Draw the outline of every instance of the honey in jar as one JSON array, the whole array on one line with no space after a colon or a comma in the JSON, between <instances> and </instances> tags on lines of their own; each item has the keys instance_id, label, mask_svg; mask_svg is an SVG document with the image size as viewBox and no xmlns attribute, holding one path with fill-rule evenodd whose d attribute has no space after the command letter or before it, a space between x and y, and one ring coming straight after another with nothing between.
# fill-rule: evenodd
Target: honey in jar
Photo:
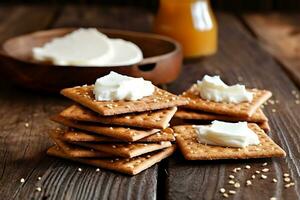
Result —
<instances>
[{"instance_id":1,"label":"honey in jar","mask_svg":"<svg viewBox=\"0 0 300 200\"><path fill-rule=\"evenodd\" d=\"M217 49L217 27L216 20L211 9L210 4L208 0L160 0L160 6L154 22L154 32L171 37L178 41L182 45L183 49L184 57L190 58L210 55L215 53Z\"/></svg>"}]
</instances>

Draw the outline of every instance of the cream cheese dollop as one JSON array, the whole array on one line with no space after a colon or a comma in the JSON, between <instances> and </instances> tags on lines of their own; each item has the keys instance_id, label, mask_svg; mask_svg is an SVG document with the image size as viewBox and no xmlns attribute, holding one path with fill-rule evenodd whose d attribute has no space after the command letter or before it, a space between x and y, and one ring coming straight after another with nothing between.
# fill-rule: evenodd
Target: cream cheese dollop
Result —
<instances>
[{"instance_id":1,"label":"cream cheese dollop","mask_svg":"<svg viewBox=\"0 0 300 200\"><path fill-rule=\"evenodd\" d=\"M197 135L198 139L198 142L205 144L220 146L229 147L233 147L242 148L246 147L250 145L258 145L260 142L258 136L252 130L248 128L247 122L242 122L232 123L215 120L211 125L205 125L193 126L196 130Z\"/></svg>"},{"instance_id":2,"label":"cream cheese dollop","mask_svg":"<svg viewBox=\"0 0 300 200\"><path fill-rule=\"evenodd\" d=\"M32 49L33 57L35 60L42 61L50 61L54 64L59 65L86 66L123 66L135 64L139 62L144 58L141 50L135 43L121 39L113 39L109 38L104 34L100 32L95 28L81 28L61 37L55 38L45 44L41 47L36 47Z\"/></svg>"},{"instance_id":3,"label":"cream cheese dollop","mask_svg":"<svg viewBox=\"0 0 300 200\"><path fill-rule=\"evenodd\" d=\"M147 81L142 78L135 78L119 74L115 72L111 72L107 75L97 79L95 83L93 92L97 101L103 101L126 100L138 100L142 98L147 96L151 96L155 90L154 85L149 81Z\"/></svg>"},{"instance_id":4,"label":"cream cheese dollop","mask_svg":"<svg viewBox=\"0 0 300 200\"><path fill-rule=\"evenodd\" d=\"M235 85L229 86L224 83L220 78L219 76L211 76L205 75L202 81L197 81L196 87L197 89L200 93L201 98L212 101L217 102L235 103L235 104L243 102L251 102L253 99L253 95L251 92L247 91L244 85L237 84Z\"/></svg>"}]
</instances>

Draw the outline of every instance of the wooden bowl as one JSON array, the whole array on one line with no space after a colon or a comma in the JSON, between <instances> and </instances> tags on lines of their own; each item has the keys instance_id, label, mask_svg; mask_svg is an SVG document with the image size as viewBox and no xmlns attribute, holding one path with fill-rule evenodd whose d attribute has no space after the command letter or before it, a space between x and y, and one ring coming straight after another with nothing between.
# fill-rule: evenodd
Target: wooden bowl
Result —
<instances>
[{"instance_id":1,"label":"wooden bowl","mask_svg":"<svg viewBox=\"0 0 300 200\"><path fill-rule=\"evenodd\" d=\"M86 84L90 84L94 83L96 79L112 71L136 77L143 77L151 81L155 84L163 84L172 82L177 78L180 72L182 61L182 53L180 45L172 39L162 36L153 34L107 29L98 29L111 38L121 38L132 42L139 46L143 52L144 58L140 63L134 65L126 66L109 67L103 66L95 67L79 66L61 66L35 61L32 57L32 47L42 46L45 43L56 37L60 37L75 30L77 28L61 28L37 32L12 38L4 42L0 51L0 58L1 66L0 71L2 76L7 78L16 84L26 88L45 91L58 91L63 88Z\"/></svg>"}]
</instances>

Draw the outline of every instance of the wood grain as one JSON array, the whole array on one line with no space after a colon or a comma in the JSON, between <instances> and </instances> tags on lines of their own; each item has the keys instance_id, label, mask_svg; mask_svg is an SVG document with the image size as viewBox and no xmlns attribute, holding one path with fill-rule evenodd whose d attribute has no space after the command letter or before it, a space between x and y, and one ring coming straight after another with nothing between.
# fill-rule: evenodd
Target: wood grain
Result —
<instances>
[{"instance_id":1,"label":"wood grain","mask_svg":"<svg viewBox=\"0 0 300 200\"><path fill-rule=\"evenodd\" d=\"M300 14L286 14L272 13L270 14L250 14L244 15L243 20L244 18L245 22L257 37L262 47L275 57L282 65L282 66L290 75L296 83L300 86L300 26L299 22L300 20Z\"/></svg>"},{"instance_id":2,"label":"wood grain","mask_svg":"<svg viewBox=\"0 0 300 200\"><path fill-rule=\"evenodd\" d=\"M270 119L272 129L270 136L285 149L288 155L286 159L280 159L240 161L187 162L181 157L180 153L134 177L125 176L105 170L95 173L95 168L46 156L44 150L51 144L45 131L56 126L47 118L61 110L66 104L71 103L60 97L34 93L13 87L4 81L0 80L0 189L1 199L170 199L222 199L218 191L220 187L229 188L228 177L234 167L243 167L247 164L252 165L250 170L243 169L240 173L234 174L242 185L231 199L268 199L274 195L279 199L291 200L300 199L300 184L299 179L300 167L300 137L299 133L300 125L299 104L295 104L295 96L290 93L293 91L300 92L293 83L272 57L261 48L255 39L251 36L234 16L229 14L218 14L220 30L219 52L214 56L203 59L197 59L186 61L181 75L177 81L167 86L173 93L180 93L205 74L220 74L225 82L232 84L240 80L248 86L269 89L274 93L274 99L279 100L279 104L269 105L265 108L266 114ZM100 26L110 28L121 28L140 31L151 31L152 14L142 9L122 7L68 6L61 10L52 10L45 7L39 10L24 6L7 8L0 8L0 15L7 16L5 20L0 19L0 37L2 41L10 36L49 27L74 26ZM256 179L251 187L245 187L244 182L258 169L262 169L262 162L268 162L268 167L271 171L265 174L269 175L266 180ZM282 175L283 171L290 173L295 186L285 190ZM279 180L277 184L270 182L274 176ZM20 178L25 178L25 183L20 183ZM36 187L41 187L41 192L36 191ZM77 171L78 167L82 167L82 172ZM25 127L25 123L29 123L29 127ZM271 111L276 108L276 112ZM40 176L41 180L36 179Z\"/></svg>"},{"instance_id":3,"label":"wood grain","mask_svg":"<svg viewBox=\"0 0 300 200\"><path fill-rule=\"evenodd\" d=\"M167 194L167 199L222 199L219 190L222 187L227 188L233 188L238 192L230 199L253 199L255 194L255 199L268 199L274 196L278 199L299 199L300 195L298 191L300 187L299 178L299 169L300 164L299 157L300 150L299 146L300 138L298 131L300 127L299 104L295 103L296 98L292 94L293 89L299 93L297 88L280 67L268 54L260 48L255 39L250 36L238 20L232 16L227 14L219 14L218 17L220 33L219 44L219 50L216 55L207 59L194 60L187 63L182 74L176 82L169 86L169 89L174 92L182 91L188 88L189 85L199 79L205 74L220 74L225 81L230 84L237 83L239 79L249 87L253 87L264 88L272 91L274 96L273 99L279 100L279 104L270 105L265 108L266 113L270 120L272 129L270 136L279 144L284 148L288 155L285 159L270 159L242 161L219 161L187 162L180 155L170 160L168 165ZM270 171L266 180L258 179L253 181L252 187L245 187L245 182L257 170L261 170L263 162L269 162L268 167ZM290 173L297 186L287 189L284 188L284 183L281 175L285 172ZM241 184L241 188L236 189L228 184L228 174L234 174ZM230 171L234 168L239 167L244 168L246 164L250 164L252 168L248 170L243 169L240 173L235 174ZM277 184L272 183L272 177L279 180ZM271 109L277 109L274 114Z\"/></svg>"}]
</instances>

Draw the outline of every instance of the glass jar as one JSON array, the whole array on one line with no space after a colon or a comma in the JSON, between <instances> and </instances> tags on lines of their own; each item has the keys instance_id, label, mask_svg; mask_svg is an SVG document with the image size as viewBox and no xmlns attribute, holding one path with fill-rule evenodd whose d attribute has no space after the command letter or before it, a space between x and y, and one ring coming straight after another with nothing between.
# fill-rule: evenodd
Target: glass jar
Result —
<instances>
[{"instance_id":1,"label":"glass jar","mask_svg":"<svg viewBox=\"0 0 300 200\"><path fill-rule=\"evenodd\" d=\"M192 58L194 57L205 56L213 54L217 51L217 25L216 20L211 9L210 4L208 0L160 0L160 6L154 22L154 32L171 37L178 41L182 45L183 49L184 57Z\"/></svg>"}]
</instances>

